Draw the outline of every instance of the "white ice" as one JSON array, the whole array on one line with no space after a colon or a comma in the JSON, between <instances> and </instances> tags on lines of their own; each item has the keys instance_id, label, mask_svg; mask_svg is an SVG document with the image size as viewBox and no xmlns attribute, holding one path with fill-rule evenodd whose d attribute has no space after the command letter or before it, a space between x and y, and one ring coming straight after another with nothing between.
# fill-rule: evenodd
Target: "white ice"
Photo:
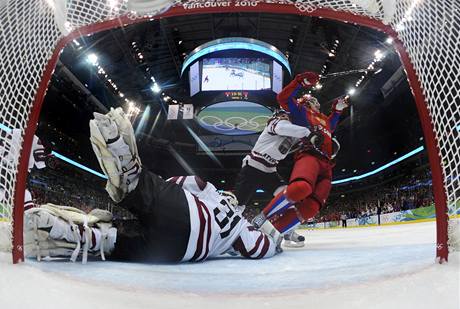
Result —
<instances>
[{"instance_id":1,"label":"white ice","mask_svg":"<svg viewBox=\"0 0 460 309\"><path fill-rule=\"evenodd\" d=\"M214 67L206 67L206 71L203 74L203 78L202 87L204 91L211 90L251 90L270 89L270 78L263 75L240 69L226 69L220 66ZM206 81L206 76L209 79ZM241 76L237 75L241 74Z\"/></svg>"},{"instance_id":2,"label":"white ice","mask_svg":"<svg viewBox=\"0 0 460 309\"><path fill-rule=\"evenodd\" d=\"M300 231L306 235L308 244L305 248L288 250L272 259L253 261L228 257L197 264L165 265L155 265L93 261L86 265L64 262L39 262L29 260L19 265L12 265L8 254L0 254L0 308L80 308L87 305L96 308L230 308L234 309L249 308L385 308L438 308L447 309L460 308L460 253L456 252L450 255L449 263L440 265L435 262L435 222L422 223L379 227Z\"/></svg>"}]
</instances>

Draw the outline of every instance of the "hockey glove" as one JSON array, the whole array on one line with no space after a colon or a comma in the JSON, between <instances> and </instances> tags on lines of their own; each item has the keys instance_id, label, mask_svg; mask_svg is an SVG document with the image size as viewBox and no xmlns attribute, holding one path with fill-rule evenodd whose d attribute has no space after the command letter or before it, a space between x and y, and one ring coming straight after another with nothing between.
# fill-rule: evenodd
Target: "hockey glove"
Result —
<instances>
[{"instance_id":1,"label":"hockey glove","mask_svg":"<svg viewBox=\"0 0 460 309\"><path fill-rule=\"evenodd\" d=\"M319 149L320 149L324 142L324 137L320 130L314 129L313 128L308 136L301 139L304 144L311 144L314 148Z\"/></svg>"},{"instance_id":2,"label":"hockey glove","mask_svg":"<svg viewBox=\"0 0 460 309\"><path fill-rule=\"evenodd\" d=\"M269 220L267 220L257 229L260 231L271 238L272 238L276 245L276 253L282 253L283 251L281 245L283 238L279 231L277 230Z\"/></svg>"},{"instance_id":3,"label":"hockey glove","mask_svg":"<svg viewBox=\"0 0 460 309\"><path fill-rule=\"evenodd\" d=\"M337 99L334 101L332 109L335 111L341 112L345 109L348 108L349 104L349 98L348 96L344 96Z\"/></svg>"},{"instance_id":4,"label":"hockey glove","mask_svg":"<svg viewBox=\"0 0 460 309\"><path fill-rule=\"evenodd\" d=\"M298 83L302 85L302 87L306 88L310 88L314 86L318 83L319 79L320 78L318 74L313 72L303 72L305 73L297 74L295 78Z\"/></svg>"}]
</instances>

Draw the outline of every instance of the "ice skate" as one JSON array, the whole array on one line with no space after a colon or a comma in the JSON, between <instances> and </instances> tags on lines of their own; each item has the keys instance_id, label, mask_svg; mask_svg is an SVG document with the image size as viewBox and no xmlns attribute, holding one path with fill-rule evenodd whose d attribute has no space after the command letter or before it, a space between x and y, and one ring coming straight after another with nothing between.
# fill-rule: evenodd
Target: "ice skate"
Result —
<instances>
[{"instance_id":1,"label":"ice skate","mask_svg":"<svg viewBox=\"0 0 460 309\"><path fill-rule=\"evenodd\" d=\"M300 248L305 246L305 237L295 232L295 230L292 230L292 231L285 234L284 233L283 239L284 237L284 244L282 244L286 247L293 248Z\"/></svg>"}]
</instances>

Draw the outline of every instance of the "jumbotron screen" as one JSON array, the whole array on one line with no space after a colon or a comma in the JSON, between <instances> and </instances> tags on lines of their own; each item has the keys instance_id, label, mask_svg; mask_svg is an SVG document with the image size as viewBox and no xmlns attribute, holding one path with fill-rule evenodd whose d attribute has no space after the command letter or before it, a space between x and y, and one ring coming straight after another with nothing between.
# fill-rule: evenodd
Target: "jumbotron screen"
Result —
<instances>
[{"instance_id":1,"label":"jumbotron screen","mask_svg":"<svg viewBox=\"0 0 460 309\"><path fill-rule=\"evenodd\" d=\"M272 60L261 58L207 58L202 60L202 72L201 87L202 91L242 90L267 90L271 89L271 68Z\"/></svg>"}]
</instances>

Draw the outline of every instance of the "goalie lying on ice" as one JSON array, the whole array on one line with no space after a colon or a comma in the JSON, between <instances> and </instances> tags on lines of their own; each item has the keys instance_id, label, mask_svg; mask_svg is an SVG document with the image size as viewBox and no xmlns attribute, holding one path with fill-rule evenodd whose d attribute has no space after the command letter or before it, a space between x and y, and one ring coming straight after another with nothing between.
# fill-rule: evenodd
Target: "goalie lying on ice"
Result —
<instances>
[{"instance_id":1,"label":"goalie lying on ice","mask_svg":"<svg viewBox=\"0 0 460 309\"><path fill-rule=\"evenodd\" d=\"M258 229L251 225L235 208L237 201L232 195L219 193L211 183L205 182L196 176L188 176L174 177L166 181L142 166L138 153L132 126L120 109L113 109L105 115L95 113L95 119L90 120L91 142L102 169L108 178L106 189L113 200L136 216L138 220L116 222L111 226L111 217L104 212L89 213L87 217L77 219L62 213L61 208L49 210L56 206L45 206L26 213L26 235L29 251L28 256L59 255L70 256L73 261L79 252L83 252L83 261L89 252L104 257L106 253L112 260L135 261L168 262L200 261L226 253L235 254L248 258L259 258L270 257L280 252L281 236L269 221ZM63 250L53 250L62 246ZM97 218L102 214L104 219ZM72 209L67 211L79 212Z\"/></svg>"}]
</instances>

